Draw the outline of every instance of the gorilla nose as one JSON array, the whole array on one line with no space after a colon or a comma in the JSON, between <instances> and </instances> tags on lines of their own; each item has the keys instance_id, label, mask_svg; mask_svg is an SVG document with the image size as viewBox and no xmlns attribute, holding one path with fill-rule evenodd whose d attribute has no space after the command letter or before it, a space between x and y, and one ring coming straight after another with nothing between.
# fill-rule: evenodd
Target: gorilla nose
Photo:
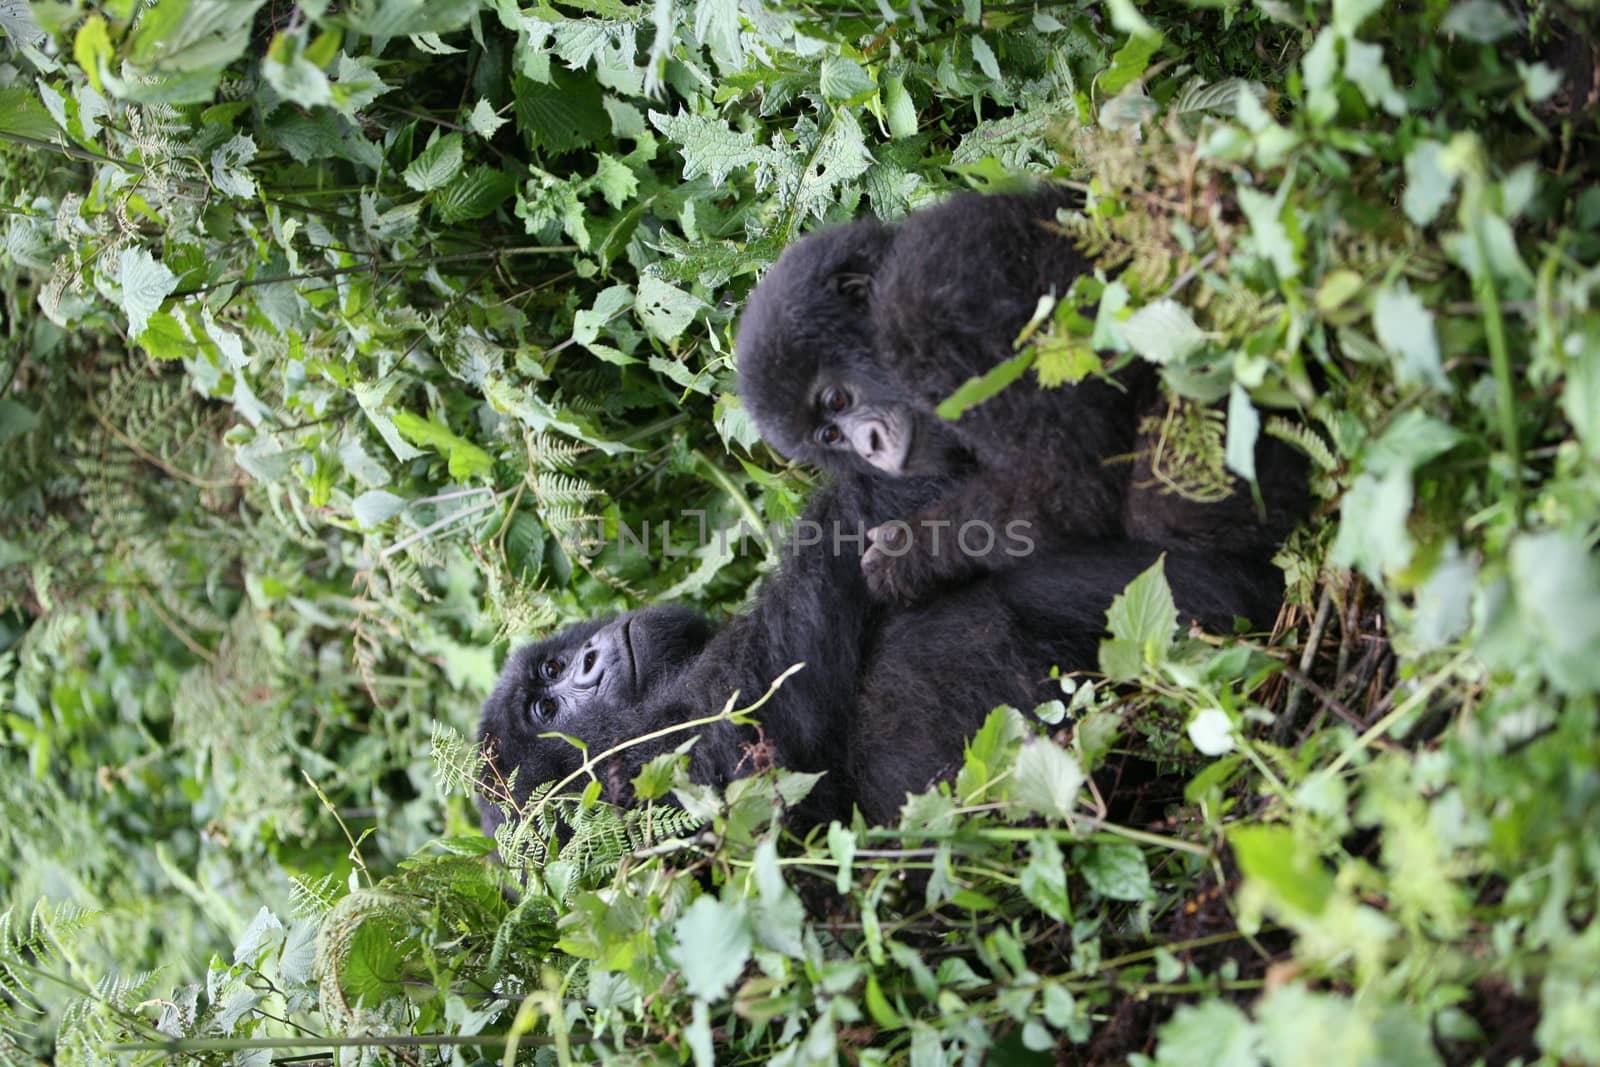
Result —
<instances>
[{"instance_id":1,"label":"gorilla nose","mask_svg":"<svg viewBox=\"0 0 1600 1067\"><path fill-rule=\"evenodd\" d=\"M880 433L874 428L869 435L869 453L875 455L884 449Z\"/></svg>"},{"instance_id":2,"label":"gorilla nose","mask_svg":"<svg viewBox=\"0 0 1600 1067\"><path fill-rule=\"evenodd\" d=\"M604 658L598 649L591 647L584 650L579 660L577 674L575 679L577 683L586 685L594 683L603 672Z\"/></svg>"}]
</instances>

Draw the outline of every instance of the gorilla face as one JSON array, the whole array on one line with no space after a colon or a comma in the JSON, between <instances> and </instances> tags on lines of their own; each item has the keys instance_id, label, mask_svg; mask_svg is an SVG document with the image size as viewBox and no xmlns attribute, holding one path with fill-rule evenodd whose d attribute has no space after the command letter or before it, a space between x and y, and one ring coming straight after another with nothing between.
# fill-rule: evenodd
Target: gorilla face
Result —
<instances>
[{"instance_id":1,"label":"gorilla face","mask_svg":"<svg viewBox=\"0 0 1600 1067\"><path fill-rule=\"evenodd\" d=\"M581 766L582 753L564 738L540 736L554 732L583 740L592 756L648 729L646 706L652 695L672 683L702 649L710 635L710 627L698 613L676 606L657 606L611 618L577 624L548 639L520 649L511 656L483 709L479 734L488 762L482 784L485 831L489 833L504 819L490 797L504 798L504 784L515 770L514 795L520 803L537 785L567 776Z\"/></svg>"},{"instance_id":2,"label":"gorilla face","mask_svg":"<svg viewBox=\"0 0 1600 1067\"><path fill-rule=\"evenodd\" d=\"M871 308L872 276L891 242L890 231L870 218L815 234L788 249L752 294L740 323L737 341L741 396L764 438L783 455L833 471L899 476L947 473L952 467L953 437L940 421L916 409L884 368L876 352Z\"/></svg>"}]
</instances>

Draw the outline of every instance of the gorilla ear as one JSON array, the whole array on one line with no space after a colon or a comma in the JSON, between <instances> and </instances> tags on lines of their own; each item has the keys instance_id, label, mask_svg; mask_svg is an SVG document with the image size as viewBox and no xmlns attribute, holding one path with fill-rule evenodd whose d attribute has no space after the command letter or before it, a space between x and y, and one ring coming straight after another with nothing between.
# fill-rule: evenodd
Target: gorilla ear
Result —
<instances>
[{"instance_id":1,"label":"gorilla ear","mask_svg":"<svg viewBox=\"0 0 1600 1067\"><path fill-rule=\"evenodd\" d=\"M870 274L847 271L843 271L834 275L831 280L834 290L852 304L858 307L863 307L869 302L872 288L872 279Z\"/></svg>"}]
</instances>

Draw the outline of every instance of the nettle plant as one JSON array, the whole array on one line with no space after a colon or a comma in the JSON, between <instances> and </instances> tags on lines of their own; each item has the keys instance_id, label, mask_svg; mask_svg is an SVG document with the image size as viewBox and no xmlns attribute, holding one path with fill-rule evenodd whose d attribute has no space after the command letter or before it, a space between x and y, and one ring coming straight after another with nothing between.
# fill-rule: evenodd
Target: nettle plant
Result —
<instances>
[{"instance_id":1,"label":"nettle plant","mask_svg":"<svg viewBox=\"0 0 1600 1067\"><path fill-rule=\"evenodd\" d=\"M236 416L219 438L248 477L254 515L316 564L249 583L249 612L282 612L344 639L380 709L399 648L433 662L417 700L482 691L492 638L656 596L736 605L760 562L713 551L584 550L573 531L702 508L712 523L778 521L796 511L806 478L767 471L730 385L730 325L756 272L805 228L866 209L894 217L954 186L1050 168L1084 195L1059 224L1100 266L1042 312L1012 362L953 397L951 414L1001 388L1058 387L1122 358L1157 362L1172 395L1159 471L1174 489L1203 496L1273 433L1310 455L1324 505L1282 555L1292 594L1274 640L1181 634L1160 572L1141 577L1113 607L1097 675L1067 678L1041 729L1002 708L972 741L955 780L909 801L896 828L837 825L795 842L779 816L808 782L777 771L711 794L662 763L640 780L644 814L540 797L498 868L481 837L446 837L403 860L351 831L351 856L294 883L294 909L266 908L204 982L156 1003L138 980L77 989L61 1030L62 1055L88 1060L111 1040L203 1058L356 1045L364 1056L571 1059L930 1063L993 1057L1163 1063L1600 1062L1595 820L1600 387L1592 13L1555 3L1515 12L1491 0L1395 11L1373 0L1221 8L1003 5L760 8L736 3L565 8L393 1L334 7L162 0L6 14L0 136L72 160L68 171L8 183L6 271L53 329L114 338ZM48 911L0 930L8 1003L31 1004L78 916ZM442 796L464 794L475 767L460 720L434 730Z\"/></svg>"}]
</instances>

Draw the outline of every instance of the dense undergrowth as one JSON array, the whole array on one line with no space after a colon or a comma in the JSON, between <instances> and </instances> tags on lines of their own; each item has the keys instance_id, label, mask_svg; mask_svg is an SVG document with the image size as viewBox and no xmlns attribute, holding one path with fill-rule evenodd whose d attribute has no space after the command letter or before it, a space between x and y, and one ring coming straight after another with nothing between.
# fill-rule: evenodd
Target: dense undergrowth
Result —
<instances>
[{"instance_id":1,"label":"dense undergrowth","mask_svg":"<svg viewBox=\"0 0 1600 1067\"><path fill-rule=\"evenodd\" d=\"M1600 371L1597 17L1585 4L1267 0L1247 5L625 3L120 1L0 5L0 172L4 337L0 341L0 892L0 1062L569 1062L1358 1064L1600 1062L1600 655ZM1099 261L1033 338L1028 389L1078 378L1121 352L1161 363L1172 392L1170 480L1192 492L1247 464L1255 434L1284 435L1313 458L1321 507L1282 555L1292 594L1272 636L1180 634L1158 573L1140 579L1115 611L1100 670L1066 679L1052 737L997 711L951 786L910 801L898 828L837 827L796 843L774 819L801 781L778 774L631 814L548 804L509 848L527 888L513 904L468 800L471 724L509 639L594 613L672 597L735 611L765 562L685 522L782 527L812 483L761 448L732 391L731 330L744 294L788 239L865 210L892 218L955 188L1050 172L1084 194L1065 226Z\"/></svg>"}]
</instances>

